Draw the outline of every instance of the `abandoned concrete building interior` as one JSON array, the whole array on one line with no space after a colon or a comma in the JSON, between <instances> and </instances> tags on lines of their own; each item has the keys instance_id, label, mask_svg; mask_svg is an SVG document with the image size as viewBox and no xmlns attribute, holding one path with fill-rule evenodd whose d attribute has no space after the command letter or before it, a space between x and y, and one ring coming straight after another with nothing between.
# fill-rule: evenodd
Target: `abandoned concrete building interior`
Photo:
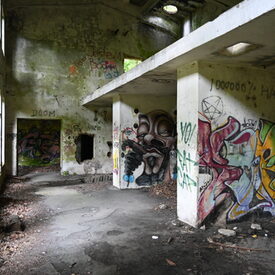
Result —
<instances>
[{"instance_id":1,"label":"abandoned concrete building interior","mask_svg":"<svg viewBox=\"0 0 275 275\"><path fill-rule=\"evenodd\" d=\"M259 263L260 269L236 269L232 265L226 270L182 265L174 254L174 260L165 255L163 263L155 262L145 270L139 266L151 265L144 257L134 262L120 262L118 250L111 250L108 243L101 247L105 252L96 249L72 262L61 260L66 263L61 268L58 264L44 265L44 269L28 269L35 265L29 261L28 266L17 264L17 269L9 256L3 260L3 274L13 274L27 269L23 274L274 274L274 269L275 237L275 203L275 0L59 0L1 0L1 41L2 49L0 58L1 124L1 186L4 196L14 180L21 181L25 189L30 175L43 176L45 183L54 175L61 181L74 182L81 179L76 186L93 186L110 182L106 192L118 194L136 202L140 211L144 210L139 196L147 196L146 206L159 198L149 198L146 189L174 186L175 207L169 210L175 216L176 230L201 230L206 235L205 227L214 229L216 220L231 232L233 223L236 232L239 226L258 219L270 229L261 234L250 228L253 238L259 240L251 249L249 258L232 260L240 265L241 261ZM58 203L69 189L65 189L52 199L50 207L58 209ZM105 202L100 202L100 191L88 200L107 205L112 203L111 194ZM254 256L252 251L266 248L270 244L268 255ZM93 268L88 270L88 261L78 266L89 253ZM121 238L121 231L112 230L109 235L113 238ZM104 264L99 260L101 253L110 254ZM77 214L85 217L98 209L90 207L89 213ZM35 186L37 194L42 197L44 193ZM174 241L170 236L170 241L164 240L167 246ZM137 256L130 250L128 258ZM178 243L173 251L181 251ZM219 242L224 250L230 248ZM117 205L124 199L117 197ZM124 208L127 214L127 204L122 204ZM208 238L208 243L218 243ZM212 265L220 265L212 259ZM243 245L252 245L251 240ZM159 216L159 209L153 213ZM118 246L117 239L111 239ZM183 256L191 261L191 256Z\"/></svg>"}]
</instances>

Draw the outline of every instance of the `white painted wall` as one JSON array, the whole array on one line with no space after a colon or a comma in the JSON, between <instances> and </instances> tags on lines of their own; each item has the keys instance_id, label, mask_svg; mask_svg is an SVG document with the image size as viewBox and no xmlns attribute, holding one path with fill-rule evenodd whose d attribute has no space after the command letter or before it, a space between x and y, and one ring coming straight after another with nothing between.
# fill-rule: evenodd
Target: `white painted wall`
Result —
<instances>
[{"instance_id":1,"label":"white painted wall","mask_svg":"<svg viewBox=\"0 0 275 275\"><path fill-rule=\"evenodd\" d=\"M197 211L198 189L198 176L197 153L198 112L199 84L198 63L193 63L188 65L183 66L178 69L177 103L177 131L178 135L177 152L177 165L178 169L177 174L177 215L180 220L196 227L197 225Z\"/></svg>"}]
</instances>

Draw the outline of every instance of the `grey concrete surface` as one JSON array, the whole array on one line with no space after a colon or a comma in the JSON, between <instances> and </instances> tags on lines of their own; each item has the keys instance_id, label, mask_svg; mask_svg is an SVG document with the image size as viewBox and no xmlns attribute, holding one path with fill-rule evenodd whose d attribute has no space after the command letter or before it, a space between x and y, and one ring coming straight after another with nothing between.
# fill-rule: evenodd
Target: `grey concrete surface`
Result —
<instances>
[{"instance_id":1,"label":"grey concrete surface","mask_svg":"<svg viewBox=\"0 0 275 275\"><path fill-rule=\"evenodd\" d=\"M22 240L21 249L7 260L7 264L0 268L0 273L7 275L15 274L40 275L71 274L121 275L142 274L146 275L177 274L274 274L274 256L275 246L273 229L275 223L261 221L262 227L270 231L268 238L260 233L255 241L248 232L249 224L238 225L242 230L243 235L239 232L236 237L217 236L217 228L213 227L204 230L194 229L189 226L172 222L176 218L175 209L168 208L160 210L156 208L167 200L151 196L147 190L118 190L107 184L95 191L92 184L84 184L79 180L73 178L75 184L56 184L54 175L49 174L30 177L29 183L33 188L28 189L36 199L31 207L41 208L40 216L36 223L28 225L29 238ZM246 251L210 245L206 238L216 236L221 243L230 243L244 247L250 247L267 250L269 252L255 251ZM169 264L169 260L176 264ZM151 237L158 236L157 240Z\"/></svg>"}]
</instances>

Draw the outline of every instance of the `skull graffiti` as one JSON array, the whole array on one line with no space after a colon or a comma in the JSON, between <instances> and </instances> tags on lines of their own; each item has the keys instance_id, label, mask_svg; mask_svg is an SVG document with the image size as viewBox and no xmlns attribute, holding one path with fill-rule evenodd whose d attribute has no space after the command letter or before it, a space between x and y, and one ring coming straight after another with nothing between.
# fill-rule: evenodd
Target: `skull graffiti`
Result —
<instances>
[{"instance_id":1,"label":"skull graffiti","mask_svg":"<svg viewBox=\"0 0 275 275\"><path fill-rule=\"evenodd\" d=\"M130 177L128 177L134 173L132 172L143 163L144 167L143 173L135 180L138 185L150 185L157 182L163 181L165 182L170 180L169 165L170 151L174 149L176 141L175 134L175 126L173 118L167 113L161 110L157 110L146 114L139 114L139 125L137 131L137 141L129 140L124 140L122 147L125 150L127 146L132 149L125 155L125 175L124 179L129 182Z\"/></svg>"}]
</instances>

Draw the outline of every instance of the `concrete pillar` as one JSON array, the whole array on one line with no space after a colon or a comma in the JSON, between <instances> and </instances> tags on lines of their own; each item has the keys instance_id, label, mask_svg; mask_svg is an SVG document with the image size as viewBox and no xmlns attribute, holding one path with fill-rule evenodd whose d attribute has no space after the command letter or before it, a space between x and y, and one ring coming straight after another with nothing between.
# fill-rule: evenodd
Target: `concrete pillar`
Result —
<instances>
[{"instance_id":1,"label":"concrete pillar","mask_svg":"<svg viewBox=\"0 0 275 275\"><path fill-rule=\"evenodd\" d=\"M121 121L121 106L120 95L116 95L113 99L113 185L118 188L120 188L121 169L119 168L121 167L120 162L121 148L120 144L121 140L121 133L120 129Z\"/></svg>"},{"instance_id":2,"label":"concrete pillar","mask_svg":"<svg viewBox=\"0 0 275 275\"><path fill-rule=\"evenodd\" d=\"M122 150L123 140L123 130L134 123L133 120L133 108L130 104L125 103L121 95L116 95L113 99L113 185L121 189L132 188L136 188L134 181L134 177L130 175L128 176L124 173L125 168L124 163L125 159L121 156L126 153Z\"/></svg>"},{"instance_id":3,"label":"concrete pillar","mask_svg":"<svg viewBox=\"0 0 275 275\"><path fill-rule=\"evenodd\" d=\"M178 69L177 98L177 134L178 132L177 157L178 176L177 181L177 213L180 220L196 227L198 219L198 198L199 194L198 177L198 168L197 146L198 124L198 106L199 84L198 63L192 63L192 64L184 66Z\"/></svg>"},{"instance_id":4,"label":"concrete pillar","mask_svg":"<svg viewBox=\"0 0 275 275\"><path fill-rule=\"evenodd\" d=\"M191 15L185 18L184 17L183 27L183 31L182 29L183 36L187 36L192 30Z\"/></svg>"}]
</instances>

